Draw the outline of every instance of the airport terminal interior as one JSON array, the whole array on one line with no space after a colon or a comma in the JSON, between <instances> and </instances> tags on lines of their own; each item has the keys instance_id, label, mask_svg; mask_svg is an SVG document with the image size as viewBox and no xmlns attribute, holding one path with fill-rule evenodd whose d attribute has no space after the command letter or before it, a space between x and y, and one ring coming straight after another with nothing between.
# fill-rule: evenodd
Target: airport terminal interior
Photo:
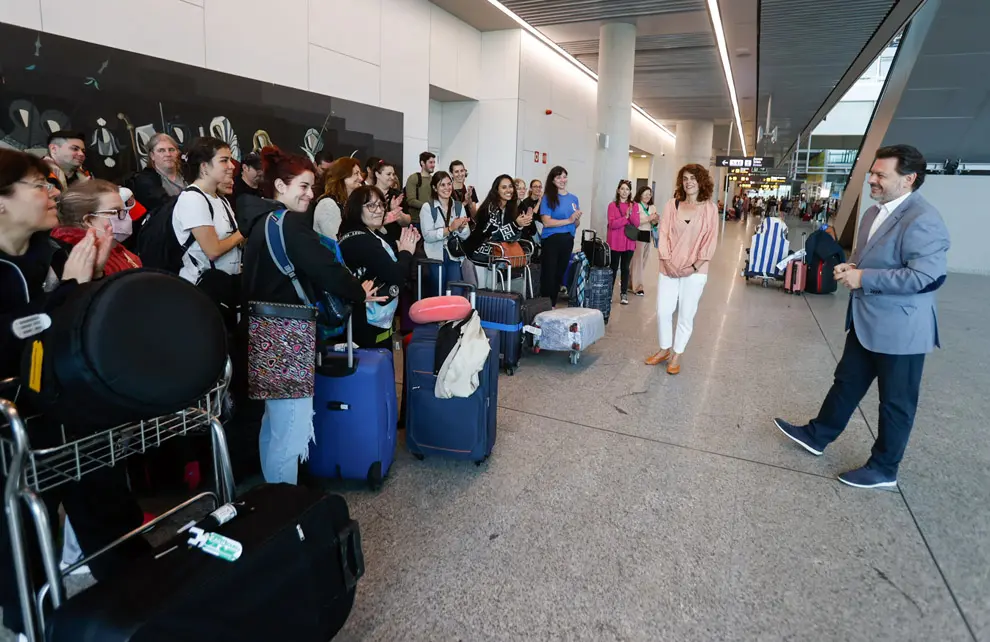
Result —
<instances>
[{"instance_id":1,"label":"airport terminal interior","mask_svg":"<svg viewBox=\"0 0 990 642\"><path fill-rule=\"evenodd\" d=\"M213 640L284 618L272 586L343 617L323 634L348 642L573 640L676 641L752 640L990 642L990 332L990 256L983 241L990 188L990 3L983 0L7 0L0 2L0 135L0 285L24 265L8 243L19 190L39 187L59 210L59 224L37 229L63 240L80 184L108 185L116 205L87 208L81 227L109 211L110 262L91 251L86 280L127 280L109 271L116 255L206 288L193 251L237 279L245 302L226 332L234 379L205 411L202 434L176 436L208 445L192 483L188 465L165 492L146 492L136 477L135 437L157 418L130 416L139 431L102 426L112 457L89 436L52 458L19 442L7 402L0 402L0 451L5 492L0 641L190 640L164 621L186 618ZM51 499L97 469L120 471L151 529L140 536L165 561L179 526L225 531L214 504L246 498L228 527L263 517L242 515L266 483L286 482L343 498L360 531L361 563L343 553L337 565L361 566L351 608L296 564L271 565L276 537L245 540L242 558L216 563L218 600L194 618L178 607L194 590L170 581L160 612L94 607L133 568L162 569L146 559L95 582L87 545L70 554L72 502ZM380 427L369 413L339 445L336 473L346 470L354 442L380 431L395 459L380 484L321 475L315 453L331 441L320 400L322 356L308 394L256 396L252 347L242 347L250 373L239 377L238 341L254 341L256 313L248 293L266 267L295 304L297 290L243 213L271 201L263 236L284 213L283 253L297 252L289 217L311 216L303 231L325 258L299 264L332 263L354 287L369 278L377 289L356 304L358 364L338 377L357 376L374 348L387 357L385 388L372 379L333 409L363 411L362 401L395 399ZM412 267L437 255L477 286L477 311L434 330L429 352L437 394L425 400L416 345L428 335L408 306L439 278ZM1 328L4 350L24 347L27 357L2 355L0 400L12 389L41 387L39 340L62 326ZM440 388L475 331L485 349L463 398L496 407L488 420L444 409ZM146 223L163 212L143 203L139 174L150 174L174 218L167 232L182 256L174 271L152 263ZM279 465L270 444L301 424L287 409L315 396L315 444ZM345 232L376 235L392 260L410 269L397 286L361 263ZM195 183L210 205L229 193L230 225L211 206L207 240L180 206ZM437 445L440 425L489 434L480 456ZM49 552L64 564L39 618L34 602ZM49 503L52 536L38 538L23 507L35 495ZM64 269L44 296L62 291L92 234L79 231ZM46 163L40 185L5 168L27 153ZM824 417L842 403L853 410L846 429L829 444ZM498 295L518 306L514 319L487 317L480 300ZM533 350L560 318L570 347ZM14 570L25 559L31 602L21 610ZM317 640L315 612L282 640ZM673 345L663 331L672 299L679 300ZM603 261L583 237L591 229L610 246ZM506 336L520 337L519 363L506 366ZM157 152L163 140L175 144L174 176ZM870 368L879 375L862 398L850 392ZM333 206L340 233L320 229L325 205ZM465 220L461 242L451 221L454 198ZM3 321L34 313L11 309L0 292ZM213 168L224 153L233 188ZM297 177L312 181L312 194L292 192ZM252 562L264 572L227 581ZM169 509L200 492L215 492L176 511ZM441 338L452 336L458 346L441 358ZM226 447L204 436L223 425ZM165 476L147 463L140 476Z\"/></svg>"}]
</instances>

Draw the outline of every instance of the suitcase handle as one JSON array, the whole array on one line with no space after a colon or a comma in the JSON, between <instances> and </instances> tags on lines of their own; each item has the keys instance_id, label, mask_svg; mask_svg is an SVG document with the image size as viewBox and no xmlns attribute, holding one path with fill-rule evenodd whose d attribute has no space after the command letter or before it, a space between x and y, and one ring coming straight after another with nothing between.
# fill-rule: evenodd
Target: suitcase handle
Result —
<instances>
[{"instance_id":1,"label":"suitcase handle","mask_svg":"<svg viewBox=\"0 0 990 642\"><path fill-rule=\"evenodd\" d=\"M590 240L594 240L598 238L596 231L591 229L586 229L582 231L582 241Z\"/></svg>"},{"instance_id":2,"label":"suitcase handle","mask_svg":"<svg viewBox=\"0 0 990 642\"><path fill-rule=\"evenodd\" d=\"M460 288L466 290L469 294L468 298L471 304L473 310L476 306L476 297L477 287L473 284L461 281L452 281L447 283L447 295L451 295L453 288Z\"/></svg>"},{"instance_id":3,"label":"suitcase handle","mask_svg":"<svg viewBox=\"0 0 990 642\"><path fill-rule=\"evenodd\" d=\"M356 521L352 520L337 533L338 547L340 555L341 570L347 591L355 589L358 580L364 575L365 567L359 527Z\"/></svg>"},{"instance_id":4,"label":"suitcase handle","mask_svg":"<svg viewBox=\"0 0 990 642\"><path fill-rule=\"evenodd\" d=\"M422 279L423 270L422 272L423 265L437 265L440 269L438 288L438 296L442 295L443 279L443 268L444 262L440 260L425 258L421 258L417 260L417 300L422 300L422 287L423 277Z\"/></svg>"}]
</instances>

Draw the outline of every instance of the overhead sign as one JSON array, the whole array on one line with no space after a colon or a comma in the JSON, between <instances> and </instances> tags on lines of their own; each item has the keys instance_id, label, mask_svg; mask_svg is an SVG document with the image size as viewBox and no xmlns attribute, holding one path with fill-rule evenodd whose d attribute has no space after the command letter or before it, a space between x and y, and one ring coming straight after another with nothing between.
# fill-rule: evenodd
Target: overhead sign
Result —
<instances>
[{"instance_id":1,"label":"overhead sign","mask_svg":"<svg viewBox=\"0 0 990 642\"><path fill-rule=\"evenodd\" d=\"M727 156L716 156L716 165L721 167L740 168L760 168L773 167L775 160L771 157L749 157Z\"/></svg>"}]
</instances>

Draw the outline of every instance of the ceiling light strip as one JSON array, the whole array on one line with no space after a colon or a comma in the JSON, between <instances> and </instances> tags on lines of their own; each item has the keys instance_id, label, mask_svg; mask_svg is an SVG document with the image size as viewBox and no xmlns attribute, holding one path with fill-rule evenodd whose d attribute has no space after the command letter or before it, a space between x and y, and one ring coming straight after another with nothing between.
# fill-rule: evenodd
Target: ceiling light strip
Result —
<instances>
[{"instance_id":1,"label":"ceiling light strip","mask_svg":"<svg viewBox=\"0 0 990 642\"><path fill-rule=\"evenodd\" d=\"M729 93L740 141L744 156L748 155L738 102L728 54L727 46L717 0L707 0L708 7Z\"/></svg>"},{"instance_id":2,"label":"ceiling light strip","mask_svg":"<svg viewBox=\"0 0 990 642\"><path fill-rule=\"evenodd\" d=\"M545 45L588 76L597 83L598 75L588 67L582 63L541 32L496 0L488 0L488 2L498 9ZM671 131L651 116L643 108L632 102L631 107L664 133L673 141L677 138Z\"/></svg>"}]
</instances>

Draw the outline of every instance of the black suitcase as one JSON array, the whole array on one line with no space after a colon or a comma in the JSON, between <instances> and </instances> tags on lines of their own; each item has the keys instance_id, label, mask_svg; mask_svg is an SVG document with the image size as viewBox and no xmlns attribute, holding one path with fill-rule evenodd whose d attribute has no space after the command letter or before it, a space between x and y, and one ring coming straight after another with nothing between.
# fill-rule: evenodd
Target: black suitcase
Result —
<instances>
[{"instance_id":1,"label":"black suitcase","mask_svg":"<svg viewBox=\"0 0 990 642\"><path fill-rule=\"evenodd\" d=\"M500 331L500 364L507 374L512 375L519 362L522 351L523 303L523 296L516 292L506 292L482 289L477 291L476 306L484 328Z\"/></svg>"},{"instance_id":2,"label":"black suitcase","mask_svg":"<svg viewBox=\"0 0 990 642\"><path fill-rule=\"evenodd\" d=\"M582 231L582 242L581 247L583 252L587 258L591 267L611 267L610 247L603 239L598 236L596 231L587 229Z\"/></svg>"},{"instance_id":3,"label":"black suitcase","mask_svg":"<svg viewBox=\"0 0 990 642\"><path fill-rule=\"evenodd\" d=\"M553 309L552 303L548 297L541 297L537 298L532 298L527 300L522 303L522 309L521 313L523 326L532 325L537 315L543 312L549 311ZM532 335L524 332L523 339L524 346L528 348L532 346Z\"/></svg>"},{"instance_id":4,"label":"black suitcase","mask_svg":"<svg viewBox=\"0 0 990 642\"><path fill-rule=\"evenodd\" d=\"M238 541L244 548L238 560L229 562L187 546L188 533L179 536L119 574L71 598L48 617L47 642L188 642L196 639L217 642L270 642L277 639L296 642L328 642L344 625L353 605L356 583L364 571L358 523L350 519L345 499L293 485L261 485L236 500L237 516L219 528L204 528Z\"/></svg>"}]
</instances>

